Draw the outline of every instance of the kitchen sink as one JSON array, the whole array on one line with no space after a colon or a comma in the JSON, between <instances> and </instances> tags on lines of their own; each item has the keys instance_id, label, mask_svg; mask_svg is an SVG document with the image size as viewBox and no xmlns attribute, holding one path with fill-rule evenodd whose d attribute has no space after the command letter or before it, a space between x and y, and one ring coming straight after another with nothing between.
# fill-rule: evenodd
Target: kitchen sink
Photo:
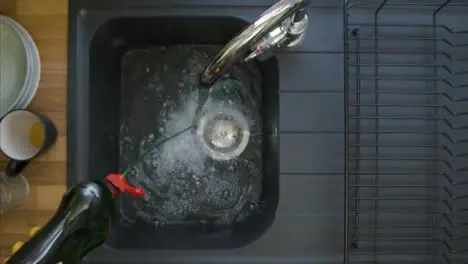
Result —
<instances>
[{"instance_id":1,"label":"kitchen sink","mask_svg":"<svg viewBox=\"0 0 468 264\"><path fill-rule=\"evenodd\" d=\"M254 64L260 74L261 114L263 139L260 208L248 217L232 225L214 225L173 222L160 226L126 217L119 208L115 211L116 219L107 242L85 258L84 263L101 264L132 263L139 264L162 263L182 264L257 263L321 263L334 264L343 263L344 231L344 162L345 158L344 109L343 25L342 0L317 1L312 1L308 10L309 24L304 43L295 50L281 51L272 59ZM134 101L131 94L139 88L127 82L124 75L122 65L131 62L132 57L148 53L147 60L151 67L155 51L161 48L192 46L202 47L221 47L274 3L270 0L176 0L170 1L148 0L70 0L69 10L68 143L68 185L94 179L103 179L108 173L122 171L120 150L122 110L131 110Z\"/></svg>"},{"instance_id":2,"label":"kitchen sink","mask_svg":"<svg viewBox=\"0 0 468 264\"><path fill-rule=\"evenodd\" d=\"M88 116L84 117L87 121L87 139L79 144L87 148L89 155L83 162L87 164L89 180L99 180L104 178L107 173L119 171L119 137L122 109L129 108L132 103L130 94L136 87L122 84L122 64L125 56L130 52L153 47L167 47L185 45L222 45L226 43L245 27L248 23L242 19L231 17L199 16L158 16L154 17L126 17L110 19L98 27L90 40L89 53L89 82L83 84L83 94L87 95L86 103L89 108ZM278 89L279 85L277 60L273 58L257 64L262 79L259 99L261 104L262 134L263 142L260 146L262 155L262 175L257 175L262 181L260 202L261 206L244 220L226 225L211 225L198 222L189 224L183 221L156 228L153 224L143 221L127 221L122 216L120 208L116 208L115 224L106 245L115 248L187 249L212 249L240 247L258 239L270 226L273 222L278 201L279 166L278 159ZM145 109L143 113L154 111L165 102L156 100ZM141 122L138 126L145 125Z\"/></svg>"}]
</instances>

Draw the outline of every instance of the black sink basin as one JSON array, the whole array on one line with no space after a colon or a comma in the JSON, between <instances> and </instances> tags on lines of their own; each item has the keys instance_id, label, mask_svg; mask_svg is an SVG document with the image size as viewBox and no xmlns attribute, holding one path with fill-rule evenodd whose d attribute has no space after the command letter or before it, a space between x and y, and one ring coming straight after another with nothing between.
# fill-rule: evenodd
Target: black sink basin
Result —
<instances>
[{"instance_id":1,"label":"black sink basin","mask_svg":"<svg viewBox=\"0 0 468 264\"><path fill-rule=\"evenodd\" d=\"M78 116L77 123L76 138L70 144L71 167L88 176L89 181L102 179L109 173L123 170L119 166L119 136L122 110L130 100L128 93L132 88L122 85L122 58L131 51L140 49L163 46L168 47L175 45L222 45L226 43L244 28L248 23L239 18L220 16L155 16L153 17L126 17L107 19L94 28L95 32L89 40L89 57L83 59L89 62L89 72L83 73L83 78L76 93L77 97L71 98L70 114ZM261 77L261 87L260 92L262 128L261 161L262 175L258 175L262 180L260 208L241 221L227 225L189 224L185 222L175 223L157 228L153 224L143 221L128 221L122 218L120 210L116 210L115 224L106 245L114 248L139 249L215 249L240 247L258 239L270 226L274 220L278 202L279 168L279 143L277 139L279 87L277 59L273 59L257 64ZM85 157L75 153L76 147L81 154L83 150L90 154ZM82 112L78 110L86 107L90 110Z\"/></svg>"}]
</instances>

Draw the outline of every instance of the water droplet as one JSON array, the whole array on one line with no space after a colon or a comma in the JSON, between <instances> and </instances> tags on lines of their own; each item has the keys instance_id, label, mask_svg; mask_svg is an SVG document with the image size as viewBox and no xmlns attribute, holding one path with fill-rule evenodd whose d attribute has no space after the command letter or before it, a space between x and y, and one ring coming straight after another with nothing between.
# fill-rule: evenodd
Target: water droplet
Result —
<instances>
[{"instance_id":1,"label":"water droplet","mask_svg":"<svg viewBox=\"0 0 468 264\"><path fill-rule=\"evenodd\" d=\"M223 199L228 199L231 195L230 191L226 189L227 190L223 190L221 197Z\"/></svg>"},{"instance_id":2,"label":"water droplet","mask_svg":"<svg viewBox=\"0 0 468 264\"><path fill-rule=\"evenodd\" d=\"M84 17L85 16L87 15L87 11L84 9L80 9L79 11L79 15Z\"/></svg>"}]
</instances>

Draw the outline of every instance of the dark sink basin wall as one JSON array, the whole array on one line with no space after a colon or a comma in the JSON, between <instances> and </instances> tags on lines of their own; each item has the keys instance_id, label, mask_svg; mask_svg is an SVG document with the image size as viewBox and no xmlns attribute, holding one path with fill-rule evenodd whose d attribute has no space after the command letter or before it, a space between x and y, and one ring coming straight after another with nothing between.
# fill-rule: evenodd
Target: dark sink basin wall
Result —
<instances>
[{"instance_id":1,"label":"dark sink basin wall","mask_svg":"<svg viewBox=\"0 0 468 264\"><path fill-rule=\"evenodd\" d=\"M111 20L98 28L91 42L90 50L89 95L90 120L89 133L89 161L90 179L102 179L107 173L118 171L119 153L118 135L120 126L119 117L122 99L120 98L121 80L120 72L122 56L128 51L137 48L152 46L211 44L225 44L248 24L244 21L236 18L224 17L154 17L150 18L124 18ZM187 249L215 249L240 247L258 239L269 227L273 222L278 201L279 167L279 144L277 135L279 95L278 65L276 59L273 58L258 65L262 74L262 88L264 136L263 153L263 174L262 211L252 215L243 222L229 227L219 227L174 225L157 230L147 223L129 224L117 218L108 242L109 246L119 248Z\"/></svg>"}]
</instances>

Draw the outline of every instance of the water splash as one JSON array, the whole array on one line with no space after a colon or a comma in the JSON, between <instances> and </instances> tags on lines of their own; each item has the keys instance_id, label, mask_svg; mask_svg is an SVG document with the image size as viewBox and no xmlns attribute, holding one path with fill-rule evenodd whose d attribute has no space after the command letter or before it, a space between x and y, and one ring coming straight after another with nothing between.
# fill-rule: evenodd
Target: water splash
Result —
<instances>
[{"instance_id":1,"label":"water splash","mask_svg":"<svg viewBox=\"0 0 468 264\"><path fill-rule=\"evenodd\" d=\"M202 147L196 134L189 131L166 143L146 156L128 175L129 183L145 188L148 194L145 200L137 200L124 196L121 210L127 219L151 222L160 227L162 223L186 221L216 220L224 224L239 220L248 216L250 205L258 203L261 190L262 160L261 147L262 142L259 97L259 75L253 69L234 68L231 76L224 76L231 81L217 83L213 88L214 92L203 107L203 112L215 111L221 107L236 107L244 114L248 121L252 138L244 152L237 158L223 162L212 160ZM211 46L173 46L161 48L150 48L127 53L123 60L122 70L123 76L122 98L125 98L125 106L121 111L120 148L120 167L124 168L133 162L159 138L169 136L193 124L196 114L200 96L198 82L200 73L208 61L220 48Z\"/></svg>"}]
</instances>

